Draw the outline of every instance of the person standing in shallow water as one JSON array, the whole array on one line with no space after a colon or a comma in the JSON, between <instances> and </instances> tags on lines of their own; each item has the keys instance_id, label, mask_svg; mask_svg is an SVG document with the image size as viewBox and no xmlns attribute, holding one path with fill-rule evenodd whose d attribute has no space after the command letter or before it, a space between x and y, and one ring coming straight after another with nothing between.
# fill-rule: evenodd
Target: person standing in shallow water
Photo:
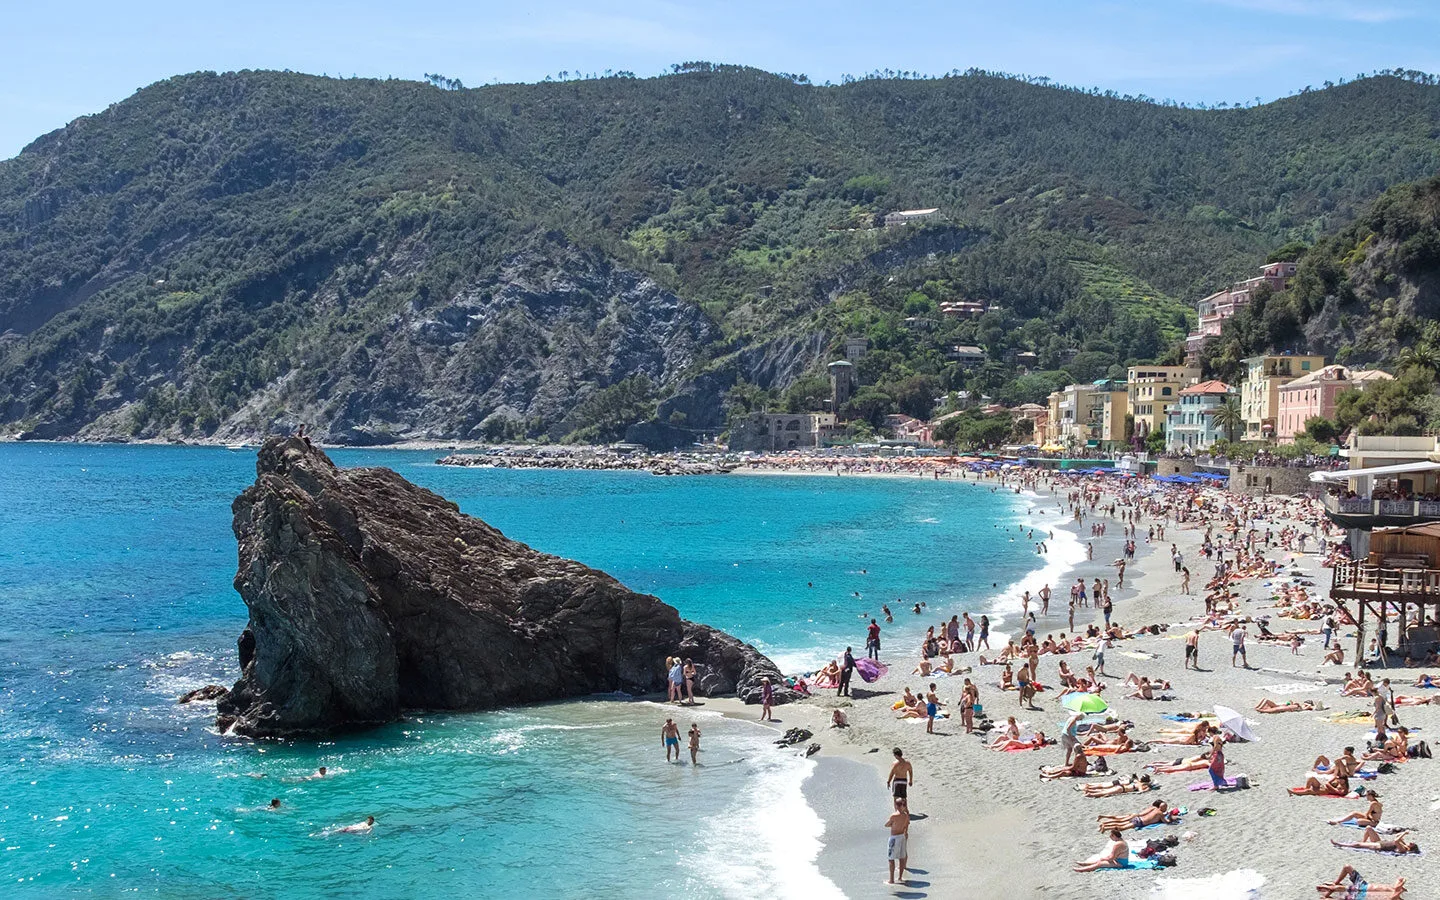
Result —
<instances>
[{"instance_id":1,"label":"person standing in shallow water","mask_svg":"<svg viewBox=\"0 0 1440 900\"><path fill-rule=\"evenodd\" d=\"M700 749L701 732L696 723L693 723L688 733L689 743L689 750L692 761L692 766L698 765L697 755Z\"/></svg>"},{"instance_id":2,"label":"person standing in shallow water","mask_svg":"<svg viewBox=\"0 0 1440 900\"><path fill-rule=\"evenodd\" d=\"M667 763L671 761L671 754L673 750L675 762L680 762L679 735L678 727L671 718L667 718L662 729L662 744L665 748Z\"/></svg>"}]
</instances>

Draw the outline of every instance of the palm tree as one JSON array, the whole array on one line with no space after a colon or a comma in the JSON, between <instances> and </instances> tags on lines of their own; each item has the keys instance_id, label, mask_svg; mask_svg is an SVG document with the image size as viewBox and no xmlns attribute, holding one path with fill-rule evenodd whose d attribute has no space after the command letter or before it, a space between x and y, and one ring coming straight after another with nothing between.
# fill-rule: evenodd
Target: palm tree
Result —
<instances>
[{"instance_id":1,"label":"palm tree","mask_svg":"<svg viewBox=\"0 0 1440 900\"><path fill-rule=\"evenodd\" d=\"M1235 440L1237 431L1245 426L1245 420L1238 399L1229 397L1216 407L1213 420L1216 425L1224 429L1228 439L1232 444Z\"/></svg>"},{"instance_id":2,"label":"palm tree","mask_svg":"<svg viewBox=\"0 0 1440 900\"><path fill-rule=\"evenodd\" d=\"M1440 348L1428 343L1418 343L1401 350L1397 360L1399 369L1420 368L1428 369L1432 373L1440 373Z\"/></svg>"}]
</instances>

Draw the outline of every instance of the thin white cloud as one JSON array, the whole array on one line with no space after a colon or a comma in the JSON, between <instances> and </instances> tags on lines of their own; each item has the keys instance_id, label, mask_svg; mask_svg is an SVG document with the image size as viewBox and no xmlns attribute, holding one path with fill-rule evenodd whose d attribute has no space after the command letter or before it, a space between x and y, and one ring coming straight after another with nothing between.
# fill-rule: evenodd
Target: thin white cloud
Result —
<instances>
[{"instance_id":1,"label":"thin white cloud","mask_svg":"<svg viewBox=\"0 0 1440 900\"><path fill-rule=\"evenodd\" d=\"M1208 0L1208 2L1254 12L1301 17L1328 19L1369 24L1381 24L1409 19L1430 17L1435 11L1434 6L1402 0L1395 2L1374 2L1370 0Z\"/></svg>"}]
</instances>

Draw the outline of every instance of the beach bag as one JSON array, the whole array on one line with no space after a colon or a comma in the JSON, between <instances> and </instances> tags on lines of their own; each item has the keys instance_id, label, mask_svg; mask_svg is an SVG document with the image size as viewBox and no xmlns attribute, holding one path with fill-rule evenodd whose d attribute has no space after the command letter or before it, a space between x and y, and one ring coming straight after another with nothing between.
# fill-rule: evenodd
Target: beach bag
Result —
<instances>
[{"instance_id":1,"label":"beach bag","mask_svg":"<svg viewBox=\"0 0 1440 900\"><path fill-rule=\"evenodd\" d=\"M1237 774L1234 779L1236 789L1248 789L1250 786L1248 775L1242 774Z\"/></svg>"},{"instance_id":2,"label":"beach bag","mask_svg":"<svg viewBox=\"0 0 1440 900\"><path fill-rule=\"evenodd\" d=\"M1174 855L1170 853L1163 853L1155 855L1154 860L1159 867L1166 868L1176 866L1178 861Z\"/></svg>"}]
</instances>

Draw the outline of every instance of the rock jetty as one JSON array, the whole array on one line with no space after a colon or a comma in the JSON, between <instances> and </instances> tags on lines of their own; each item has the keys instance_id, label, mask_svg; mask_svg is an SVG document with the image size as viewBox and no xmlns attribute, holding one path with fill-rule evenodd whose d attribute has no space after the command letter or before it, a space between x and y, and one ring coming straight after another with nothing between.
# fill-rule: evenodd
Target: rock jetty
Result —
<instances>
[{"instance_id":1,"label":"rock jetty","mask_svg":"<svg viewBox=\"0 0 1440 900\"><path fill-rule=\"evenodd\" d=\"M661 476L721 474L733 471L740 464L735 460L690 454L621 453L605 448L570 449L566 448L522 449L506 448L483 453L457 453L438 459L437 464L450 466L519 469L619 470L646 471Z\"/></svg>"},{"instance_id":2,"label":"rock jetty","mask_svg":"<svg viewBox=\"0 0 1440 900\"><path fill-rule=\"evenodd\" d=\"M240 561L235 586L249 609L249 621L238 642L242 676L216 706L220 731L253 736L295 736L392 721L406 709L474 710L618 691L641 694L664 690L668 654L692 658L700 673L698 690L707 696L735 694L747 702L758 702L764 676L777 686L777 703L792 699L773 663L757 650L715 629L681 619L676 610L654 597L632 592L608 575L572 561L539 552L460 512L455 504L382 468L342 469L303 438L272 438L259 450L256 481L232 505Z\"/></svg>"}]
</instances>

